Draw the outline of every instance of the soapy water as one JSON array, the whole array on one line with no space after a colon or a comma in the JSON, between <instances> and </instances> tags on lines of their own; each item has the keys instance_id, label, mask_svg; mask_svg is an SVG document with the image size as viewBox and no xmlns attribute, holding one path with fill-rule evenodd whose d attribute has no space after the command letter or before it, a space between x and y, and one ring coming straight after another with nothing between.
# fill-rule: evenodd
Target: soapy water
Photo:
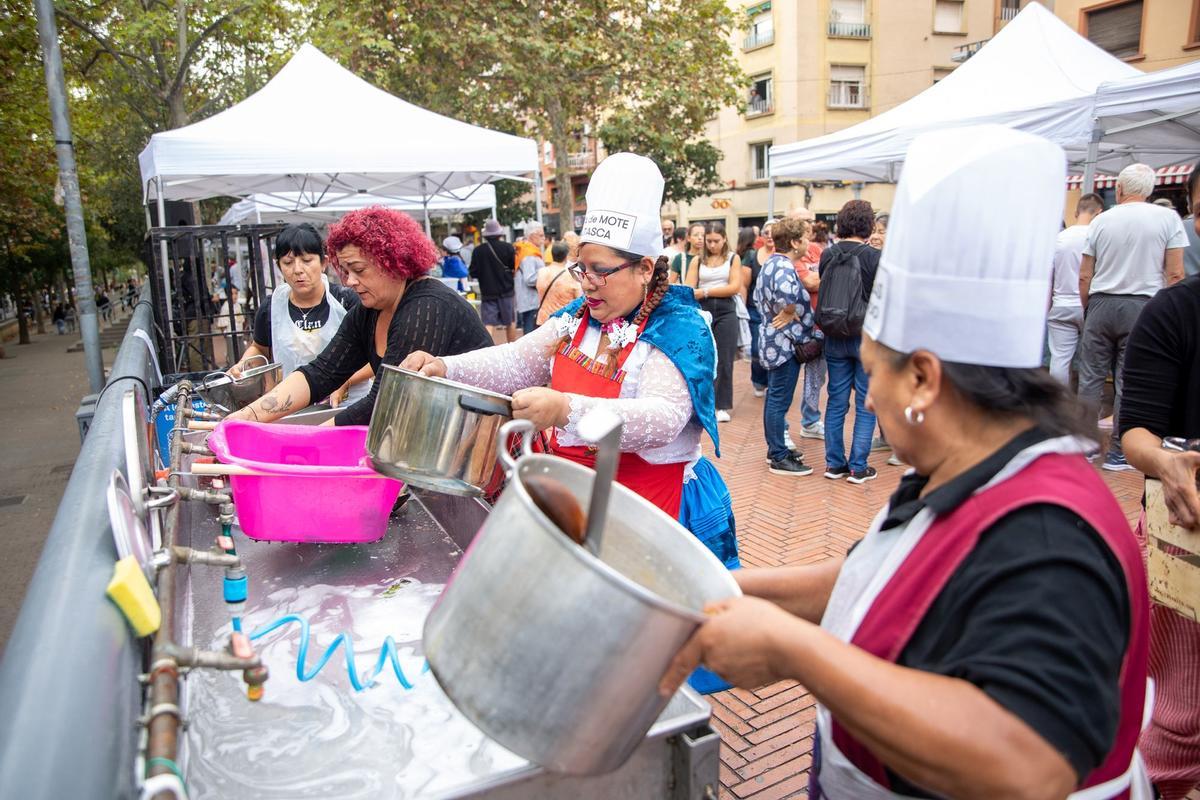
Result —
<instances>
[{"instance_id":1,"label":"soapy water","mask_svg":"<svg viewBox=\"0 0 1200 800\"><path fill-rule=\"evenodd\" d=\"M443 586L407 580L365 585L317 585L281 588L269 592L243 617L243 628L258 634L255 649L271 672L262 701L249 703L240 672L194 671L187 680L187 753L185 769L191 798L435 798L481 781L528 768L528 763L487 738L456 710L427 669L420 643L423 622ZM339 649L347 658L346 673L329 665L309 667L305 645L319 651L323 642L327 663ZM224 624L205 632L213 649L225 646L231 629L226 616ZM351 657L361 663L376 665L375 673L359 674ZM346 676L357 675L361 690ZM385 673L389 663L398 680Z\"/></svg>"}]
</instances>

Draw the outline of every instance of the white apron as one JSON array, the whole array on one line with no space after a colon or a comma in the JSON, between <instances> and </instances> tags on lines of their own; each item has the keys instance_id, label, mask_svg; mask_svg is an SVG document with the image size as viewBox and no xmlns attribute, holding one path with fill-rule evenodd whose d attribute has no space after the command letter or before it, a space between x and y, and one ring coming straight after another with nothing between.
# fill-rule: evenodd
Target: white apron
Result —
<instances>
[{"instance_id":1,"label":"white apron","mask_svg":"<svg viewBox=\"0 0 1200 800\"><path fill-rule=\"evenodd\" d=\"M273 291L271 301L271 316L272 356L274 361L282 365L282 376L286 377L300 367L314 360L325 348L333 338L348 312L330 291L327 277L321 276L329 308L329 315L324 325L317 330L303 331L292 321L288 308L292 288L285 282L281 282ZM346 403L352 403L368 395L372 381L364 381L350 387ZM313 398L314 402L322 398Z\"/></svg>"},{"instance_id":2,"label":"white apron","mask_svg":"<svg viewBox=\"0 0 1200 800\"><path fill-rule=\"evenodd\" d=\"M924 507L905 525L893 528L881 535L880 528L889 511L886 505L874 519L866 535L848 556L840 572L820 626L847 644L851 641L875 600L935 520L935 513ZM829 709L817 703L817 732L820 748L819 779L823 795L831 800L892 800L910 798L881 786L855 766L837 747L832 736L832 718ZM1127 772L1111 781L1072 793L1067 800L1106 800L1131 789L1131 800L1152 800L1153 794L1140 754L1136 752ZM1068 436L1043 441L1021 451L986 484L974 492L979 493L1015 475L1041 455L1052 453L1084 453L1087 447L1077 439ZM1149 713L1153 706L1153 685L1148 688L1142 727L1149 721Z\"/></svg>"}]
</instances>

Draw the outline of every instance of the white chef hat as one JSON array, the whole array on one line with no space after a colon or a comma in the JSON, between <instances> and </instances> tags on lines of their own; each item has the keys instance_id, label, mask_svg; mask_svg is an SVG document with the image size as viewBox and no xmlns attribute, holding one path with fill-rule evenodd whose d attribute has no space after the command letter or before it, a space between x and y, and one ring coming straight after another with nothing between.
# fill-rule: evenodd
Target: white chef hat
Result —
<instances>
[{"instance_id":1,"label":"white chef hat","mask_svg":"<svg viewBox=\"0 0 1200 800\"><path fill-rule=\"evenodd\" d=\"M591 177L586 194L587 210L580 236L581 243L595 243L644 256L657 257L662 251L662 238L660 216L664 185L664 180L658 166L648 158L631 153L625 152L610 155L599 164Z\"/></svg>"},{"instance_id":2,"label":"white chef hat","mask_svg":"<svg viewBox=\"0 0 1200 800\"><path fill-rule=\"evenodd\" d=\"M895 197L887 236L863 329L876 341L903 354L925 348L947 361L998 367L1028 368L1041 366L1052 260L1062 216L1066 167L1063 149L1045 139L997 125L955 128L918 135L910 145Z\"/></svg>"}]
</instances>

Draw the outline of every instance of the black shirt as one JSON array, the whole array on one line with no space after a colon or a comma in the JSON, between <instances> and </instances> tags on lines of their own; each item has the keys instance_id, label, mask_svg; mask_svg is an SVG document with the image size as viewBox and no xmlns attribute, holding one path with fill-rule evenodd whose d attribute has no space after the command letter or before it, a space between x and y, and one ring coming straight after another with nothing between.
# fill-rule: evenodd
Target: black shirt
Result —
<instances>
[{"instance_id":1,"label":"black shirt","mask_svg":"<svg viewBox=\"0 0 1200 800\"><path fill-rule=\"evenodd\" d=\"M484 300L514 295L515 250L514 246L498 237L487 239L473 251L468 275L479 282L480 293Z\"/></svg>"},{"instance_id":2,"label":"black shirt","mask_svg":"<svg viewBox=\"0 0 1200 800\"><path fill-rule=\"evenodd\" d=\"M880 260L881 251L864 243L849 241L841 241L828 247L822 252L818 267L818 274L823 275L825 268L839 252L848 252L857 256L862 272L862 285L863 301L869 302Z\"/></svg>"},{"instance_id":3,"label":"black shirt","mask_svg":"<svg viewBox=\"0 0 1200 800\"><path fill-rule=\"evenodd\" d=\"M1188 438L1200 437L1200 276L1192 276L1157 293L1142 309L1128 338L1123 371L1124 380L1118 424L1122 434L1134 428L1144 428L1159 437L1176 436Z\"/></svg>"},{"instance_id":4,"label":"black shirt","mask_svg":"<svg viewBox=\"0 0 1200 800\"><path fill-rule=\"evenodd\" d=\"M758 261L756 248L750 246L742 255L740 260L743 267L749 267L751 271L751 275L747 288L747 309L756 309L756 305L754 302L754 292L757 280L763 266Z\"/></svg>"},{"instance_id":5,"label":"black shirt","mask_svg":"<svg viewBox=\"0 0 1200 800\"><path fill-rule=\"evenodd\" d=\"M1070 762L1080 780L1101 763L1115 740L1120 708L1119 675L1129 635L1129 597L1121 565L1096 531L1077 515L1058 505L1036 504L1016 510L988 528L939 593L897 660L900 665L966 680L1031 727ZM920 493L929 479L915 474L905 476L892 496L883 531L910 521L925 505L940 515L954 510L1022 450L1048 437L1036 428L1022 434L971 469L922 498ZM889 771L893 791L918 797L934 796Z\"/></svg>"},{"instance_id":6,"label":"black shirt","mask_svg":"<svg viewBox=\"0 0 1200 800\"><path fill-rule=\"evenodd\" d=\"M333 295L347 311L359 304L357 293L346 287L331 284L319 303L310 309L302 309L294 305L289 298L288 307L290 319L302 330L317 330L323 327L328 319L330 311L329 294ZM253 337L255 344L267 348L272 347L271 300L269 295L267 301L256 311L253 330Z\"/></svg>"},{"instance_id":7,"label":"black shirt","mask_svg":"<svg viewBox=\"0 0 1200 800\"><path fill-rule=\"evenodd\" d=\"M435 279L424 278L409 283L388 328L386 352L381 358L375 349L375 327L380 312L360 304L349 310L338 331L322 353L313 361L297 370L307 378L312 399L326 397L343 384L354 373L368 362L378 376L381 363L397 365L412 352L419 350L438 356L455 355L493 345L492 341L474 308L456 292ZM366 425L370 420L378 390L377 380L367 396L339 412L334 421L339 425Z\"/></svg>"}]
</instances>

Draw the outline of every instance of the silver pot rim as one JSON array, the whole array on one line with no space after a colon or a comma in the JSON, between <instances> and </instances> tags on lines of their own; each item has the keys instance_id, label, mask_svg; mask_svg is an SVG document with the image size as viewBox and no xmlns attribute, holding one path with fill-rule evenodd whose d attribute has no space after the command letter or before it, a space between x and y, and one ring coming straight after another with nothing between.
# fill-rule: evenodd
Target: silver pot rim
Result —
<instances>
[{"instance_id":1,"label":"silver pot rim","mask_svg":"<svg viewBox=\"0 0 1200 800\"><path fill-rule=\"evenodd\" d=\"M539 522L539 535L549 536L555 543L616 587L631 594L641 601L655 608L696 623L703 623L708 617L701 611L695 611L681 604L662 597L625 575L590 552L586 546L580 545L569 539L533 501L520 477L520 467L528 460L532 463L543 461L586 468L560 457L548 454L533 453L524 455L517 461L510 480L510 486L515 487L526 509L532 513ZM618 484L613 488L628 495L622 499L643 504L646 508L667 517L663 511L628 488ZM740 588L731 576L731 596L741 595ZM688 531L679 526L688 537L694 539ZM696 545L703 548L697 539Z\"/></svg>"},{"instance_id":2,"label":"silver pot rim","mask_svg":"<svg viewBox=\"0 0 1200 800\"><path fill-rule=\"evenodd\" d=\"M396 372L402 375L445 386L458 391L496 399L511 404L511 396L467 384L454 381L448 379L424 375L418 372L387 364L381 364L384 370Z\"/></svg>"}]
</instances>

